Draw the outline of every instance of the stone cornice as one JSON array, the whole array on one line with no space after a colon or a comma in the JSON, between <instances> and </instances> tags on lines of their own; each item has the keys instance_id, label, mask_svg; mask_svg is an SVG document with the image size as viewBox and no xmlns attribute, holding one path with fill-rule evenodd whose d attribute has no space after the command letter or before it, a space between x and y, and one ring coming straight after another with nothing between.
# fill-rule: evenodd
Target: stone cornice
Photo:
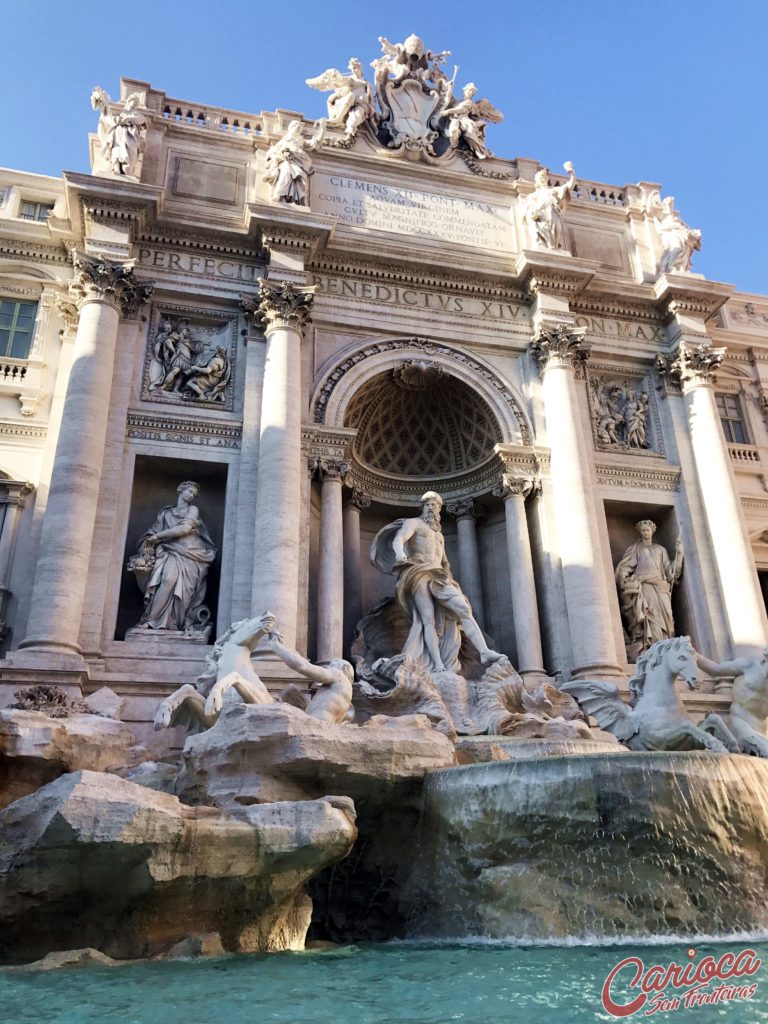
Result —
<instances>
[{"instance_id":1,"label":"stone cornice","mask_svg":"<svg viewBox=\"0 0 768 1024\"><path fill-rule=\"evenodd\" d=\"M654 293L659 307L670 320L680 316L691 316L706 320L712 317L724 304L736 288L732 285L709 281L697 275L689 273L669 273L658 278L654 285Z\"/></svg>"},{"instance_id":2,"label":"stone cornice","mask_svg":"<svg viewBox=\"0 0 768 1024\"><path fill-rule=\"evenodd\" d=\"M581 259L558 252L550 252L522 250L515 261L515 273L520 284L533 296L543 293L572 297L583 291L599 270L601 265L594 261Z\"/></svg>"},{"instance_id":3,"label":"stone cornice","mask_svg":"<svg viewBox=\"0 0 768 1024\"><path fill-rule=\"evenodd\" d=\"M173 250L180 250L211 254L219 257L223 256L256 263L267 263L267 255L262 249L253 245L227 239L188 232L177 232L171 229L163 227L148 231L142 231L137 238L137 243Z\"/></svg>"},{"instance_id":4,"label":"stone cornice","mask_svg":"<svg viewBox=\"0 0 768 1024\"><path fill-rule=\"evenodd\" d=\"M200 445L234 449L240 448L242 432L242 422L225 421L199 418L195 419L133 412L128 412L125 436L138 440L158 441L176 444Z\"/></svg>"},{"instance_id":5,"label":"stone cornice","mask_svg":"<svg viewBox=\"0 0 768 1024\"><path fill-rule=\"evenodd\" d=\"M318 249L323 249L333 235L336 223L335 218L319 214L313 214L308 207L296 207L289 204L267 204L260 202L251 202L246 207L246 222L249 233L256 233L265 249L269 251L295 252L307 257Z\"/></svg>"},{"instance_id":6,"label":"stone cornice","mask_svg":"<svg viewBox=\"0 0 768 1024\"><path fill-rule=\"evenodd\" d=\"M57 264L65 266L69 265L69 255L64 245L46 245L34 241L5 237L0 237L0 256L6 258L13 258L28 261L37 261Z\"/></svg>"},{"instance_id":7,"label":"stone cornice","mask_svg":"<svg viewBox=\"0 0 768 1024\"><path fill-rule=\"evenodd\" d=\"M657 466L649 465L646 461L642 464L631 462L595 462L595 468L598 486L606 487L633 488L639 490L654 490L670 492L678 492L681 484L681 471L679 467Z\"/></svg>"},{"instance_id":8,"label":"stone cornice","mask_svg":"<svg viewBox=\"0 0 768 1024\"><path fill-rule=\"evenodd\" d=\"M131 240L148 224L154 223L161 213L164 194L164 187L137 183L129 179L112 176L104 177L65 171L64 178L73 235L77 238L85 237L88 223L93 220L114 222L118 221L128 227Z\"/></svg>"}]
</instances>

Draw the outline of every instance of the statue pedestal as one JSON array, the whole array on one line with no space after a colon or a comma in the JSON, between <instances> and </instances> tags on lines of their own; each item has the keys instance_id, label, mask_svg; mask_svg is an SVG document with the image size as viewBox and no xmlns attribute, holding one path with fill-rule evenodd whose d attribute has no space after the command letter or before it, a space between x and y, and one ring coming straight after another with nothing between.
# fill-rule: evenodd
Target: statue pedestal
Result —
<instances>
[{"instance_id":1,"label":"statue pedestal","mask_svg":"<svg viewBox=\"0 0 768 1024\"><path fill-rule=\"evenodd\" d=\"M125 641L132 641L155 643L159 640L181 642L188 644L208 645L212 627L208 626L204 629L187 632L175 630L157 630L141 626L137 626L125 631Z\"/></svg>"}]
</instances>

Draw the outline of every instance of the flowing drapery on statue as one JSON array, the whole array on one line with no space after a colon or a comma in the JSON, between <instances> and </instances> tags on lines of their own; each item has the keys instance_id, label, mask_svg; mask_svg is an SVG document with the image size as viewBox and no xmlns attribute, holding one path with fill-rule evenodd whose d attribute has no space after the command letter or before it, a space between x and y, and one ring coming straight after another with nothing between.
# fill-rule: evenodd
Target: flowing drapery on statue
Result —
<instances>
[{"instance_id":1,"label":"flowing drapery on statue","mask_svg":"<svg viewBox=\"0 0 768 1024\"><path fill-rule=\"evenodd\" d=\"M451 572L445 553L444 540L440 526L441 497L433 492L427 492L421 499L422 517L398 520L380 530L374 539L371 550L371 562L382 572L396 576L396 599L411 622L411 628L399 658L410 660L432 672L458 672L462 630L477 649L483 666L502 657L489 648L473 615L471 606Z\"/></svg>"},{"instance_id":2,"label":"flowing drapery on statue","mask_svg":"<svg viewBox=\"0 0 768 1024\"><path fill-rule=\"evenodd\" d=\"M198 485L187 480L178 487L179 496L176 505L163 507L149 529L139 540L138 553L128 562L128 569L136 575L137 582L144 594L144 609L138 627L145 629L183 632L189 635L209 632L210 611L204 605L208 569L216 556L216 548L195 506L190 504L199 492Z\"/></svg>"},{"instance_id":3,"label":"flowing drapery on statue","mask_svg":"<svg viewBox=\"0 0 768 1024\"><path fill-rule=\"evenodd\" d=\"M674 562L670 559L666 551L661 545L651 542L657 526L650 520L643 520L636 525L641 538L627 549L616 569L616 579L629 636L628 655L636 655L646 650L655 642L673 637L675 629L671 600L672 588L681 575L683 566L683 551L681 541L677 542Z\"/></svg>"}]
</instances>

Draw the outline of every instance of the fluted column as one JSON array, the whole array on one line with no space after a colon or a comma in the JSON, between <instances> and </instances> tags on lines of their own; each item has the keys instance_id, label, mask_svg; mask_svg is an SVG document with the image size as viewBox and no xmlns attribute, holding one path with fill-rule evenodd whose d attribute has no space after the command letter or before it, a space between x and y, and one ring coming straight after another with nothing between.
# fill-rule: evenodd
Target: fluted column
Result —
<instances>
[{"instance_id":1,"label":"fluted column","mask_svg":"<svg viewBox=\"0 0 768 1024\"><path fill-rule=\"evenodd\" d=\"M575 676L614 676L619 673L612 631L611 615L596 525L597 509L591 470L591 456L586 447L586 437L581 422L576 377L581 372L590 352L581 330L560 324L550 327L542 327L532 342L532 351L541 371L548 439L551 451L551 477L557 533L558 553L561 559Z\"/></svg>"},{"instance_id":2,"label":"fluted column","mask_svg":"<svg viewBox=\"0 0 768 1024\"><path fill-rule=\"evenodd\" d=\"M483 629L485 624L479 554L476 529L476 520L484 514L484 510L470 498L446 505L447 512L456 518L459 562L458 573L463 591L469 600L476 620Z\"/></svg>"},{"instance_id":3,"label":"fluted column","mask_svg":"<svg viewBox=\"0 0 768 1024\"><path fill-rule=\"evenodd\" d=\"M673 353L659 357L657 367L673 386L682 391L688 414L691 442L699 485L721 586L725 612L735 653L740 656L760 653L768 641L765 610L727 445L723 433L714 393L715 374L726 353L725 348L713 348L709 343L689 344L682 339Z\"/></svg>"},{"instance_id":4,"label":"fluted column","mask_svg":"<svg viewBox=\"0 0 768 1024\"><path fill-rule=\"evenodd\" d=\"M348 464L337 460L323 458L310 460L310 468L321 481L320 539L317 599L317 659L322 665L342 656L344 616L344 549L342 499L342 480L348 469Z\"/></svg>"},{"instance_id":5,"label":"fluted column","mask_svg":"<svg viewBox=\"0 0 768 1024\"><path fill-rule=\"evenodd\" d=\"M534 490L535 482L532 478L503 474L500 484L493 490L493 494L504 499L507 547L511 590L513 617L517 648L518 670L522 674L531 673L542 674L544 669L539 617L529 533L525 505L526 498Z\"/></svg>"},{"instance_id":6,"label":"fluted column","mask_svg":"<svg viewBox=\"0 0 768 1024\"><path fill-rule=\"evenodd\" d=\"M362 616L362 574L360 516L361 511L370 507L370 499L361 490L354 488L348 496L343 509L344 578L344 652L348 653L354 639L355 629Z\"/></svg>"},{"instance_id":7,"label":"fluted column","mask_svg":"<svg viewBox=\"0 0 768 1024\"><path fill-rule=\"evenodd\" d=\"M50 653L62 664L69 654L71 668L81 661L78 643L102 468L119 320L121 316L131 316L150 295L151 285L137 283L133 271L134 262L116 263L73 251L75 275L69 291L80 312L71 367L41 537L26 637L20 645L27 655Z\"/></svg>"},{"instance_id":8,"label":"fluted column","mask_svg":"<svg viewBox=\"0 0 768 1024\"><path fill-rule=\"evenodd\" d=\"M0 505L4 510L0 535L0 642L9 634L9 628L6 618L8 600L12 593L10 585L13 562L13 556L18 528L19 515L26 502L26 498L34 489L32 484L24 481L3 480L0 485L6 493L0 498Z\"/></svg>"},{"instance_id":9,"label":"fluted column","mask_svg":"<svg viewBox=\"0 0 768 1024\"><path fill-rule=\"evenodd\" d=\"M288 646L294 646L296 638L299 576L301 466L301 410L302 404L300 350L304 326L308 323L315 288L301 288L288 283L274 285L264 281L260 291L258 309L267 339L260 426L255 521L254 570L251 607L255 615L266 609L274 613L278 627Z\"/></svg>"}]
</instances>

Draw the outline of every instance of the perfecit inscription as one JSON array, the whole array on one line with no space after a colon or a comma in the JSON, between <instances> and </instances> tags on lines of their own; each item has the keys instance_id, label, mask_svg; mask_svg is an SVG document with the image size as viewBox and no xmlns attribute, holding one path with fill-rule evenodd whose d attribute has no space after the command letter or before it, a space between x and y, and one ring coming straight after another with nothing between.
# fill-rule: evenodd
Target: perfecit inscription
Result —
<instances>
[{"instance_id":1,"label":"perfecit inscription","mask_svg":"<svg viewBox=\"0 0 768 1024\"><path fill-rule=\"evenodd\" d=\"M318 173L313 181L312 194L313 211L336 217L340 221L351 226L390 232L496 251L516 252L513 224L508 206L470 198L399 187L375 181Z\"/></svg>"}]
</instances>

